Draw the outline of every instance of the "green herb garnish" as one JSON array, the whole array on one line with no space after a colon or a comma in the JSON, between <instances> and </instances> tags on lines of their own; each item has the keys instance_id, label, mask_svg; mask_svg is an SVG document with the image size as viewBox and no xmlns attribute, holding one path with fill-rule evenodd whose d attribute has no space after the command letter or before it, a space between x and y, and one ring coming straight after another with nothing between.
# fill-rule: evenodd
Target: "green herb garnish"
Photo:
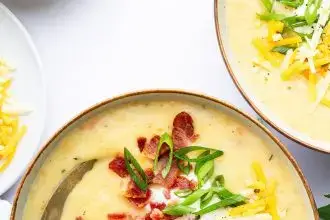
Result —
<instances>
[{"instance_id":1,"label":"green herb garnish","mask_svg":"<svg viewBox=\"0 0 330 220\"><path fill-rule=\"evenodd\" d=\"M272 51L273 52L277 52L282 54L286 54L290 49L296 49L293 47L283 46L280 46L272 48L271 52Z\"/></svg>"},{"instance_id":2,"label":"green herb garnish","mask_svg":"<svg viewBox=\"0 0 330 220\"><path fill-rule=\"evenodd\" d=\"M302 0L280 0L278 1L284 5L294 8L297 8L303 4L305 2Z\"/></svg>"},{"instance_id":3,"label":"green herb garnish","mask_svg":"<svg viewBox=\"0 0 330 220\"><path fill-rule=\"evenodd\" d=\"M158 159L161 148L164 143L169 147L170 151L168 160L166 165L162 172L162 177L165 178L168 174L171 168L173 157L173 143L172 139L168 133L164 133L160 138L160 140L158 144L156 155L154 162L154 170L158 169L157 168L158 163Z\"/></svg>"},{"instance_id":4,"label":"green herb garnish","mask_svg":"<svg viewBox=\"0 0 330 220\"><path fill-rule=\"evenodd\" d=\"M144 171L140 165L127 148L124 148L124 156L126 168L131 178L135 183L141 190L146 191L148 186L147 181L147 177ZM136 171L135 173L134 169L131 166L132 164Z\"/></svg>"},{"instance_id":5,"label":"green herb garnish","mask_svg":"<svg viewBox=\"0 0 330 220\"><path fill-rule=\"evenodd\" d=\"M212 160L223 155L223 152L219 150L209 148L205 147L197 146L191 146L183 148L182 148L174 152L175 157L179 159L191 162L198 162L202 163L207 161ZM191 158L188 157L187 154L194 151L212 151L214 152L203 157Z\"/></svg>"},{"instance_id":6,"label":"green herb garnish","mask_svg":"<svg viewBox=\"0 0 330 220\"><path fill-rule=\"evenodd\" d=\"M258 14L257 12L257 15L260 20L267 21L273 20L278 21L280 21L286 18L287 17L283 14L273 13L275 12L270 13L266 12L268 13Z\"/></svg>"},{"instance_id":7,"label":"green herb garnish","mask_svg":"<svg viewBox=\"0 0 330 220\"><path fill-rule=\"evenodd\" d=\"M191 165L189 161L188 162L183 160L177 160L177 165L181 172L182 172L187 175L189 174L191 169ZM186 162L186 166L185 164Z\"/></svg>"},{"instance_id":8,"label":"green herb garnish","mask_svg":"<svg viewBox=\"0 0 330 220\"><path fill-rule=\"evenodd\" d=\"M306 8L305 15L305 19L309 25L313 24L317 19L317 12L321 5L322 1L323 0L309 0Z\"/></svg>"},{"instance_id":9,"label":"green herb garnish","mask_svg":"<svg viewBox=\"0 0 330 220\"><path fill-rule=\"evenodd\" d=\"M183 190L178 190L173 193L180 198L185 198L194 192L190 189L181 189Z\"/></svg>"},{"instance_id":10,"label":"green herb garnish","mask_svg":"<svg viewBox=\"0 0 330 220\"><path fill-rule=\"evenodd\" d=\"M180 216L190 214L196 209L187 206L181 205L171 205L173 206L169 206L165 208L162 212L165 214L173 216Z\"/></svg>"},{"instance_id":11,"label":"green herb garnish","mask_svg":"<svg viewBox=\"0 0 330 220\"><path fill-rule=\"evenodd\" d=\"M213 160L209 160L201 165L197 172L197 176L199 187L201 187L209 179L209 177L210 179L214 172L214 162Z\"/></svg>"},{"instance_id":12,"label":"green herb garnish","mask_svg":"<svg viewBox=\"0 0 330 220\"><path fill-rule=\"evenodd\" d=\"M320 218L323 220L329 220L330 218L330 205L326 205L328 206L324 206L318 209Z\"/></svg>"},{"instance_id":13,"label":"green herb garnish","mask_svg":"<svg viewBox=\"0 0 330 220\"><path fill-rule=\"evenodd\" d=\"M181 204L182 205L190 205L194 203L198 200L205 194L209 192L209 189L199 189L195 191L187 197L185 199Z\"/></svg>"},{"instance_id":14,"label":"green herb garnish","mask_svg":"<svg viewBox=\"0 0 330 220\"><path fill-rule=\"evenodd\" d=\"M212 183L212 186L215 187L224 187L225 181L225 180L223 175L219 175L215 177Z\"/></svg>"},{"instance_id":15,"label":"green herb garnish","mask_svg":"<svg viewBox=\"0 0 330 220\"><path fill-rule=\"evenodd\" d=\"M193 213L193 214L198 215L203 215L216 210L220 208L226 207L234 205L239 204L245 201L245 197L244 197L240 195L235 195L233 196L222 200L207 207L198 211Z\"/></svg>"},{"instance_id":16,"label":"green herb garnish","mask_svg":"<svg viewBox=\"0 0 330 220\"><path fill-rule=\"evenodd\" d=\"M271 12L273 7L273 0L261 0L261 1L268 12Z\"/></svg>"}]
</instances>

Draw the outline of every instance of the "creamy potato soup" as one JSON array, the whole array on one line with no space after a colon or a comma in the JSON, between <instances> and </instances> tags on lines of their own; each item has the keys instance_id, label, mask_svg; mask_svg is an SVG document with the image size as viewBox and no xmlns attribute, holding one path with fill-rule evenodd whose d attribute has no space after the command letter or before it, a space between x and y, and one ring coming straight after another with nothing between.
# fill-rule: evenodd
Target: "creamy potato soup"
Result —
<instances>
[{"instance_id":1,"label":"creamy potato soup","mask_svg":"<svg viewBox=\"0 0 330 220\"><path fill-rule=\"evenodd\" d=\"M77 164L93 159L98 159L94 166L75 187L66 200L61 220L142 219L194 219L200 215L202 219L223 219L308 220L313 219L312 209L298 177L279 153L271 151L267 143L246 125L211 106L178 101L155 101L151 102L134 102L104 111L90 118L67 133L59 142L40 170L30 190L24 213L24 220L40 220L47 203L60 182Z\"/></svg>"},{"instance_id":2,"label":"creamy potato soup","mask_svg":"<svg viewBox=\"0 0 330 220\"><path fill-rule=\"evenodd\" d=\"M239 70L235 72L242 85L250 92L272 113L279 119L285 122L291 128L306 135L313 140L330 144L330 94L328 90L330 82L329 66L330 60L330 37L330 28L328 21L330 10L329 0L321 0L319 5L308 5L306 1L285 1L292 3L287 5L274 1L273 5L266 5L273 1L249 0L225 0L224 7L225 14L223 17L226 21L226 34L225 38L229 40L229 47L232 53L232 66L237 66ZM315 6L316 10L310 12L311 6Z\"/></svg>"}]
</instances>

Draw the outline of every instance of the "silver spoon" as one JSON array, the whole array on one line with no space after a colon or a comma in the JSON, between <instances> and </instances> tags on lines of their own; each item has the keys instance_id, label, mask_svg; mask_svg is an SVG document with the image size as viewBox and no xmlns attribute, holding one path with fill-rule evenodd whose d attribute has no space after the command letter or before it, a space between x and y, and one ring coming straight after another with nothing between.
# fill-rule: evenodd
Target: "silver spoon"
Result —
<instances>
[{"instance_id":1,"label":"silver spoon","mask_svg":"<svg viewBox=\"0 0 330 220\"><path fill-rule=\"evenodd\" d=\"M60 184L52 196L47 205L42 216L41 220L60 220L63 210L64 205L67 198L70 193L74 188L81 180L85 174L86 172L90 171L93 167L96 161L97 160L91 160L84 162L75 167L70 173Z\"/></svg>"}]
</instances>

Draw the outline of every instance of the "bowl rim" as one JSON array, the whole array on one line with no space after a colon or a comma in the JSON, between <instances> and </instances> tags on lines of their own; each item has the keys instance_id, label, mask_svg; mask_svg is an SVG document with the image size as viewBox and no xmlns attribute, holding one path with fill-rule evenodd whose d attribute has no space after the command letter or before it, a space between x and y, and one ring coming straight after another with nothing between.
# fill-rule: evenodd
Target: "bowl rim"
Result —
<instances>
[{"instance_id":1,"label":"bowl rim","mask_svg":"<svg viewBox=\"0 0 330 220\"><path fill-rule=\"evenodd\" d=\"M219 12L218 14L219 4L220 0L214 0L214 16L216 32L218 44L220 51L222 55L222 58L225 64L229 74L236 87L239 91L243 97L248 103L257 113L264 120L274 128L274 129L293 141L300 144L304 147L323 153L330 154L330 149L328 150L324 149L320 147L315 144L309 143L294 135L284 130L274 122L256 106L244 90L238 80L234 73L233 69L232 69L224 47L224 43L221 34L221 29L219 20Z\"/></svg>"},{"instance_id":2,"label":"bowl rim","mask_svg":"<svg viewBox=\"0 0 330 220\"><path fill-rule=\"evenodd\" d=\"M232 105L227 102L205 94L197 93L174 89L155 89L153 90L146 90L131 92L116 96L97 103L84 110L72 118L55 132L55 134L48 139L31 162L22 178L18 187L15 194L13 205L11 213L10 220L14 220L15 218L17 207L17 203L24 184L28 176L33 169L36 163L42 154L50 145L62 132L75 123L80 119L89 113L102 107L106 105L120 100L126 98L154 94L166 94L166 93L179 95L183 95L190 96L207 100L213 102L217 105L220 105L225 107L232 111L233 111L240 115L246 120L248 120L268 135L276 144L284 154L288 158L294 169L297 173L299 177L303 184L304 188L308 195L309 203L312 206L314 218L318 220L319 217L315 201L310 187L307 180L297 162L292 155L288 150L284 144L263 125L256 119Z\"/></svg>"}]
</instances>

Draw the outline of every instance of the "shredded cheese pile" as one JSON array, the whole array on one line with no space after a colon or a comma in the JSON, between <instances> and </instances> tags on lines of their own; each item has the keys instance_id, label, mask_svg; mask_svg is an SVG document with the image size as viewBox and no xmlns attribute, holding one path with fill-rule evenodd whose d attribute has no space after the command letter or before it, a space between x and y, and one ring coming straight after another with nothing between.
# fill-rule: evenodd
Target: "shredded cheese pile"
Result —
<instances>
[{"instance_id":1,"label":"shredded cheese pile","mask_svg":"<svg viewBox=\"0 0 330 220\"><path fill-rule=\"evenodd\" d=\"M0 172L6 169L12 160L14 156L17 146L27 129L26 125L21 126L19 120L19 111L12 111L12 109L8 108L11 104L13 102L8 91L12 82L11 76L10 75L13 71L13 69L7 65L5 61L0 60Z\"/></svg>"},{"instance_id":2,"label":"shredded cheese pile","mask_svg":"<svg viewBox=\"0 0 330 220\"><path fill-rule=\"evenodd\" d=\"M316 105L321 104L330 108L330 96L329 92L330 78L326 76L330 75L329 67L330 61L330 26L328 22L330 14L330 1L323 0L320 7L317 12L317 18L314 23L294 28L288 32L288 19L295 17L301 19L306 9L307 2L295 9L293 7L291 14L282 19L274 18L261 20L267 25L268 35L253 39L252 43L257 50L259 54L258 60L253 62L255 66L270 71L269 66L280 71L281 77L284 81L301 79L305 81L308 88L309 99ZM272 13L282 13L276 12L273 5Z\"/></svg>"},{"instance_id":3,"label":"shredded cheese pile","mask_svg":"<svg viewBox=\"0 0 330 220\"><path fill-rule=\"evenodd\" d=\"M256 192L257 198L250 201L250 202L240 206L233 208L229 211L229 215L234 217L239 216L250 216L265 213L271 214L273 220L281 220L277 209L276 188L276 181L271 179L267 180L267 179L262 168L260 164L256 162L252 163L252 167L256 177L256 181L248 187L252 188Z\"/></svg>"}]
</instances>

